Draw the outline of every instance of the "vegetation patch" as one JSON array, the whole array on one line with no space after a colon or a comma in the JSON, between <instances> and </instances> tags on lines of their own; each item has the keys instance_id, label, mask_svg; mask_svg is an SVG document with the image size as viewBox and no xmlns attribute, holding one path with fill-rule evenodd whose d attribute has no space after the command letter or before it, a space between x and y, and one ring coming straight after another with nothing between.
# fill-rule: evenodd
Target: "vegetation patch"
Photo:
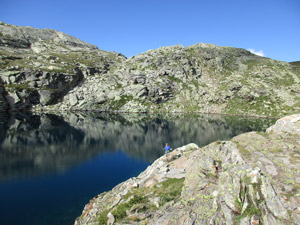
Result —
<instances>
[{"instance_id":1,"label":"vegetation patch","mask_svg":"<svg viewBox=\"0 0 300 225\"><path fill-rule=\"evenodd\" d=\"M180 179L171 178L159 184L154 187L154 194L159 197L161 198L160 206L162 206L166 203L170 201L174 201L178 200L181 194L182 189L184 184L184 178Z\"/></svg>"},{"instance_id":2,"label":"vegetation patch","mask_svg":"<svg viewBox=\"0 0 300 225\"><path fill-rule=\"evenodd\" d=\"M167 75L168 79L177 83L182 83L182 79L181 81L180 79L173 76L168 75L168 77Z\"/></svg>"},{"instance_id":3,"label":"vegetation patch","mask_svg":"<svg viewBox=\"0 0 300 225\"><path fill-rule=\"evenodd\" d=\"M287 87L292 85L296 82L295 81L292 75L288 73L286 73L285 76L284 76L280 78L275 78L275 80L274 81L277 86L285 86Z\"/></svg>"},{"instance_id":4,"label":"vegetation patch","mask_svg":"<svg viewBox=\"0 0 300 225\"><path fill-rule=\"evenodd\" d=\"M270 97L271 96L265 96L253 97L253 99L248 101L244 99L237 96L235 96L235 97L229 100L225 109L227 113L237 115L241 114L248 115L257 115L270 116L274 117L278 116L283 113L282 112L280 108L277 108L278 102L273 101Z\"/></svg>"},{"instance_id":5,"label":"vegetation patch","mask_svg":"<svg viewBox=\"0 0 300 225\"><path fill-rule=\"evenodd\" d=\"M28 84L20 84L14 83L16 84L5 84L4 86L7 91L20 91L27 90L31 92L35 91L35 89L28 86Z\"/></svg>"},{"instance_id":6,"label":"vegetation patch","mask_svg":"<svg viewBox=\"0 0 300 225\"><path fill-rule=\"evenodd\" d=\"M244 180L244 181L246 185L244 188L241 188L239 195L235 200L235 206L238 210L238 212L236 212L235 221L238 225L242 218L247 217L251 218L254 215L262 215L261 209L259 207L260 204L264 202L264 200L263 196L261 192L261 180L259 180L259 183L255 184L251 184L249 178L245 175ZM252 192L253 198L251 198L250 190L249 186L252 186L253 194ZM259 197L259 199L256 198L257 194Z\"/></svg>"},{"instance_id":7,"label":"vegetation patch","mask_svg":"<svg viewBox=\"0 0 300 225\"><path fill-rule=\"evenodd\" d=\"M131 209L134 205L144 203L144 204L148 203L147 198L140 194L138 195L133 195L133 198L130 199L130 201L123 203L122 203L115 208L112 212L112 213L117 221L121 220L122 219L127 216L126 211Z\"/></svg>"},{"instance_id":8,"label":"vegetation patch","mask_svg":"<svg viewBox=\"0 0 300 225\"><path fill-rule=\"evenodd\" d=\"M112 110L117 110L121 108L123 106L128 102L133 100L133 96L130 96L124 95L119 97L121 98L117 100L114 99L110 100L109 99L109 104Z\"/></svg>"},{"instance_id":9,"label":"vegetation patch","mask_svg":"<svg viewBox=\"0 0 300 225\"><path fill-rule=\"evenodd\" d=\"M135 213L153 212L157 209L157 205L154 204L154 199L158 199L159 207L163 206L167 202L179 200L184 183L184 178L180 179L169 178L167 180L157 184L152 187L134 188L123 197L122 203L113 208L109 210L103 210L100 214L98 218L99 224L107 224L107 215L109 211L112 213L116 220L116 222L125 223L129 221L128 215ZM130 220L138 221L140 219L131 217Z\"/></svg>"},{"instance_id":10,"label":"vegetation patch","mask_svg":"<svg viewBox=\"0 0 300 225\"><path fill-rule=\"evenodd\" d=\"M260 63L256 60L253 59L249 60L242 62L247 65L248 70L250 70L255 66L259 64Z\"/></svg>"},{"instance_id":11,"label":"vegetation patch","mask_svg":"<svg viewBox=\"0 0 300 225\"><path fill-rule=\"evenodd\" d=\"M241 144L239 142L235 142L233 143L237 144L237 146L239 150L246 159L250 159L252 155L252 153L248 150Z\"/></svg>"},{"instance_id":12,"label":"vegetation patch","mask_svg":"<svg viewBox=\"0 0 300 225\"><path fill-rule=\"evenodd\" d=\"M98 219L99 225L106 225L107 223L107 219L108 221L107 214L110 212L108 210L105 210L101 211L101 212L98 217Z\"/></svg>"}]
</instances>

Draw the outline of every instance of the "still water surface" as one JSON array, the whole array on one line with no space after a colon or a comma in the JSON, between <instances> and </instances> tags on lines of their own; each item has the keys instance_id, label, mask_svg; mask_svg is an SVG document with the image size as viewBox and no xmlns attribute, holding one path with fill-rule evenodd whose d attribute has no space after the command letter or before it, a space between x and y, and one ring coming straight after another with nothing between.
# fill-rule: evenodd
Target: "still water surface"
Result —
<instances>
[{"instance_id":1,"label":"still water surface","mask_svg":"<svg viewBox=\"0 0 300 225\"><path fill-rule=\"evenodd\" d=\"M0 211L1 225L64 225L73 224L76 217L80 216L84 206L91 198L100 193L111 189L119 183L133 176L137 176L141 172L156 159L162 155L164 143L168 142L173 149L192 142L202 146L217 140L224 140L248 131L262 131L276 121L268 119L244 118L227 116L190 114L186 115L178 114L174 115L104 114L99 113L77 114L68 113L59 115L47 114L36 115L30 114L22 114L0 115Z\"/></svg>"}]
</instances>

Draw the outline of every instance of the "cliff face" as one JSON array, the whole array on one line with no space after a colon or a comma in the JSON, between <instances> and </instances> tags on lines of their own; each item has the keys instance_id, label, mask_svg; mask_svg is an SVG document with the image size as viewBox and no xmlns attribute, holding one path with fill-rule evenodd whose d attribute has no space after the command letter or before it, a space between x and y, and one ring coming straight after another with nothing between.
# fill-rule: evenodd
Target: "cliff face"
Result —
<instances>
[{"instance_id":1,"label":"cliff face","mask_svg":"<svg viewBox=\"0 0 300 225\"><path fill-rule=\"evenodd\" d=\"M220 47L209 44L201 44L185 47L179 45L151 50L128 59L120 54L102 51L93 46L61 32L47 29L36 29L28 27L21 27L0 23L0 50L1 54L0 63L1 70L0 74L7 94L6 98L11 110L33 109L38 110L94 110L105 111L150 112L164 111L173 112L210 112L270 116L278 116L298 112L300 107L300 66L296 63L287 63L257 56L243 49L227 47Z\"/></svg>"},{"instance_id":2,"label":"cliff face","mask_svg":"<svg viewBox=\"0 0 300 225\"><path fill-rule=\"evenodd\" d=\"M194 144L190 144L174 150L168 157L164 156L158 159L142 173L137 177L132 178L120 184L110 191L97 196L85 207L81 216L76 220L75 224L176 224L290 224L300 224L300 194L299 190L300 180L300 114L281 118L264 133L251 132L240 135L229 141L219 141L201 148Z\"/></svg>"}]
</instances>

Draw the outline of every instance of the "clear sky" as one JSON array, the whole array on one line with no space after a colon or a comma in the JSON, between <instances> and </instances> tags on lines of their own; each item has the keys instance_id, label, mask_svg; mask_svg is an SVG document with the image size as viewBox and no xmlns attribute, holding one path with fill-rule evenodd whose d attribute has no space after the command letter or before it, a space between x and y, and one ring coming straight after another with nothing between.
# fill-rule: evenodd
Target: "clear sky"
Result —
<instances>
[{"instance_id":1,"label":"clear sky","mask_svg":"<svg viewBox=\"0 0 300 225\"><path fill-rule=\"evenodd\" d=\"M286 61L300 61L300 0L79 0L0 0L0 21L15 25L30 26L38 28L49 28L61 31L93 44L104 50L120 52L128 57L138 54L150 49L179 44L186 46L202 42L224 46L228 46L251 49L270 58Z\"/></svg>"}]
</instances>

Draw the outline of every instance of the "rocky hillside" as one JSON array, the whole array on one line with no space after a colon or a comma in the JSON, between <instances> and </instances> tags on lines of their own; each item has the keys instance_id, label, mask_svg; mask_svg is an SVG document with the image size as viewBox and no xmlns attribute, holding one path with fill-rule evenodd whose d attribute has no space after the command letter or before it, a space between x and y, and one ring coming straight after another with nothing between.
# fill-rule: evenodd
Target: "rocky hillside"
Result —
<instances>
[{"instance_id":1,"label":"rocky hillside","mask_svg":"<svg viewBox=\"0 0 300 225\"><path fill-rule=\"evenodd\" d=\"M122 55L111 52L100 51L96 46L86 43L78 39L58 31L46 29L37 29L29 27L18 27L0 22L0 75L1 87L0 92L4 87L6 94L6 99L11 111L30 110L34 105L39 105L42 107L46 105L53 105L62 100L64 95L84 81L86 77L96 74L106 74L111 66L126 58ZM2 106L1 111L5 110Z\"/></svg>"},{"instance_id":2,"label":"rocky hillside","mask_svg":"<svg viewBox=\"0 0 300 225\"><path fill-rule=\"evenodd\" d=\"M300 224L300 169L300 113L280 119L264 133L251 132L240 135L229 141L218 141L201 148L194 144L190 144L174 150L168 157L162 156L137 177L132 178L120 184L110 191L98 195L86 205L81 216L76 220L75 224L173 224L250 224L254 225L263 224Z\"/></svg>"},{"instance_id":3,"label":"rocky hillside","mask_svg":"<svg viewBox=\"0 0 300 225\"><path fill-rule=\"evenodd\" d=\"M127 58L120 54L102 51L93 46L61 32L45 29L36 29L28 27L19 27L0 23L0 50L1 54L0 63L1 70L0 75L6 91L6 98L11 110L31 109L36 110L86 110L136 112L199 112L239 114L267 116L278 116L298 112L300 108L300 66L296 63L288 63L257 56L243 49L228 47L220 47L209 44L198 44L186 47L180 45L150 50L134 57Z\"/></svg>"}]
</instances>

